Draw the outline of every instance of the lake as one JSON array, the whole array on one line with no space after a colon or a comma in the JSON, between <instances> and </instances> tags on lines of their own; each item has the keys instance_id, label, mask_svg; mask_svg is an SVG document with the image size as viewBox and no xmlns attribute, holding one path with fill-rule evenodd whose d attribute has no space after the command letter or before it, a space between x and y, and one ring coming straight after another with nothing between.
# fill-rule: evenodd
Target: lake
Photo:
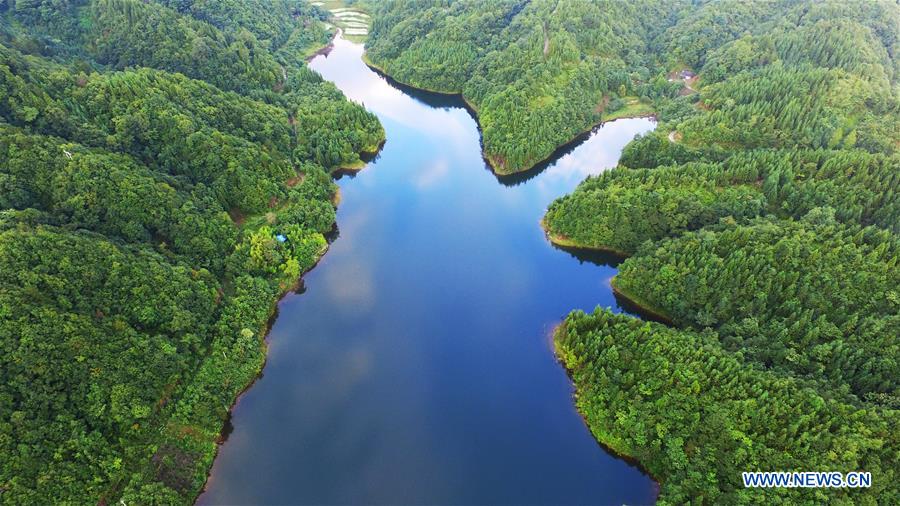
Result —
<instances>
[{"instance_id":1,"label":"lake","mask_svg":"<svg viewBox=\"0 0 900 506\"><path fill-rule=\"evenodd\" d=\"M574 406L572 384L552 353L551 330L574 308L590 310L599 305L621 310L608 282L616 272L614 259L595 254L575 254L553 247L538 224L550 201L572 191L583 178L614 167L624 146L637 134L654 129L653 119L624 119L606 124L534 171L514 178L497 178L482 159L478 126L459 99L417 92L392 83L362 64L362 46L338 38L330 54L317 56L309 66L379 116L388 137L381 153L358 175L339 178L342 198L337 215L339 233L319 265L305 276L301 292L284 297L268 338L268 360L262 376L234 406L229 437L221 447L200 504L647 504L655 502L657 485L636 467L604 451L593 438Z\"/></svg>"}]
</instances>

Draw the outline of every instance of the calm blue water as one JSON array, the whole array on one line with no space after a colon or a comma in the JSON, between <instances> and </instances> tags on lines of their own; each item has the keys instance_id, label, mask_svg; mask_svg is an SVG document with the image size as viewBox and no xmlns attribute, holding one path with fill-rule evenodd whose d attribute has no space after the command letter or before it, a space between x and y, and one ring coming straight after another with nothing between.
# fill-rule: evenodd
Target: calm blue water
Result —
<instances>
[{"instance_id":1,"label":"calm blue water","mask_svg":"<svg viewBox=\"0 0 900 506\"><path fill-rule=\"evenodd\" d=\"M305 293L285 297L269 337L269 358L262 377L240 400L233 411L233 432L221 448L201 504L652 504L656 485L637 469L600 449L574 408L571 383L551 352L549 333L572 308L618 307L608 283L616 268L554 248L544 237L538 223L550 201L573 190L583 178L614 166L624 145L637 134L655 128L651 119L619 120L599 128L586 141L518 181L500 181L484 166L476 122L455 100L400 90L361 63L362 46L338 39L330 56L318 56L310 66L379 116L388 136L383 151L360 175L340 179L342 198L337 219L340 233L321 263L305 277Z\"/></svg>"}]
</instances>

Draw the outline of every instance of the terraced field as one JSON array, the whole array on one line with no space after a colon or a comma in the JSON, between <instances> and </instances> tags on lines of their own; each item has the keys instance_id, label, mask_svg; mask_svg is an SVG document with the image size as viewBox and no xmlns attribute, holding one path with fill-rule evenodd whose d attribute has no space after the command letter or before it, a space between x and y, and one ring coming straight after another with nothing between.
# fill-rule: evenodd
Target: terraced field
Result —
<instances>
[{"instance_id":1,"label":"terraced field","mask_svg":"<svg viewBox=\"0 0 900 506\"><path fill-rule=\"evenodd\" d=\"M342 30L344 35L349 39L357 41L361 41L365 39L369 32L370 16L357 7L347 6L343 2L337 1L330 1L324 2L318 1L311 4L327 9L332 14L335 25Z\"/></svg>"}]
</instances>

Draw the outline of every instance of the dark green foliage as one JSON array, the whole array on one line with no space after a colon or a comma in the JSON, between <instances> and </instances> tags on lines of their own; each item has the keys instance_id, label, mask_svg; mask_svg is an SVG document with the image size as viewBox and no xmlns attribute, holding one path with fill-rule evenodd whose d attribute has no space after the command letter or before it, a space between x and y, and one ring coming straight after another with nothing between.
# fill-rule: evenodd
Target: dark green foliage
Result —
<instances>
[{"instance_id":1,"label":"dark green foliage","mask_svg":"<svg viewBox=\"0 0 900 506\"><path fill-rule=\"evenodd\" d=\"M79 18L79 9L86 4L88 0L6 0L10 14L24 23L37 29L40 35L52 34L66 39L78 36L82 30Z\"/></svg>"},{"instance_id":2,"label":"dark green foliage","mask_svg":"<svg viewBox=\"0 0 900 506\"><path fill-rule=\"evenodd\" d=\"M294 109L293 117L298 139L294 154L296 160L310 159L325 167L347 167L360 163L359 153L375 153L384 137L384 132L372 114L356 105L340 99L342 95L338 90L329 84L325 87L320 76L304 68L289 77L285 93Z\"/></svg>"},{"instance_id":3,"label":"dark green foliage","mask_svg":"<svg viewBox=\"0 0 900 506\"><path fill-rule=\"evenodd\" d=\"M324 13L309 5L298 1L252 2L146 2L134 0L21 0L13 11L13 18L28 25L44 36L43 44L52 46L56 49L85 55L117 69L141 66L182 73L190 77L204 80L222 89L257 94L278 89L284 82L284 66L297 67L302 66L302 58L329 40L330 34L319 21ZM61 40L63 47L59 47L52 39Z\"/></svg>"},{"instance_id":4,"label":"dark green foliage","mask_svg":"<svg viewBox=\"0 0 900 506\"><path fill-rule=\"evenodd\" d=\"M621 452L635 457L661 481L661 502L675 504L794 503L894 504L900 499L896 478L900 364L900 241L900 156L900 118L896 83L898 7L890 2L801 2L710 2L683 12L681 19L658 40L671 66L686 64L703 70L682 97L656 100L662 127L625 147L619 168L589 179L550 206L544 222L552 239L565 244L617 250L634 256L622 263L613 284L620 294L672 322L672 328L606 312L572 313L558 335L558 348L579 389L579 405L596 437ZM810 470L872 471L874 489L817 491L743 489L740 472Z\"/></svg>"},{"instance_id":5,"label":"dark green foliage","mask_svg":"<svg viewBox=\"0 0 900 506\"><path fill-rule=\"evenodd\" d=\"M274 58L249 31L224 33L209 24L197 21L189 17L179 16L176 12L156 4L139 2L134 0L93 0L92 5L92 41L97 60L120 69L136 65L151 67L176 72L207 81L221 88L244 92L254 89L271 89L281 80L280 69Z\"/></svg>"},{"instance_id":6,"label":"dark green foliage","mask_svg":"<svg viewBox=\"0 0 900 506\"><path fill-rule=\"evenodd\" d=\"M726 217L738 218L753 217L763 212L767 201L753 181L743 181L739 178L729 181L721 176L721 169L714 165L699 164L687 166L683 169L664 169L632 171L611 171L582 183L574 193L553 203L548 210L545 221L553 233L583 245L608 248L625 253L633 253L646 239L655 240L687 230L695 230Z\"/></svg>"},{"instance_id":7,"label":"dark green foliage","mask_svg":"<svg viewBox=\"0 0 900 506\"><path fill-rule=\"evenodd\" d=\"M648 246L622 264L616 280L616 287L671 317L678 325L697 328L711 327L720 331L725 347L774 370L829 383L831 392L849 391L862 398L871 393L888 395L895 404L900 401L900 297L900 242L889 232L838 225L828 209L816 208L800 221L760 220L745 226L723 225Z\"/></svg>"},{"instance_id":8,"label":"dark green foliage","mask_svg":"<svg viewBox=\"0 0 900 506\"><path fill-rule=\"evenodd\" d=\"M645 0L635 2L582 0L415 2L397 0L377 3L367 54L373 62L399 81L438 91L461 93L478 111L487 158L499 173L525 170L592 125L606 118L647 113L650 107L639 107L635 96L656 104L661 121L687 124L677 127L692 148L777 147L799 144L810 147L858 146L871 151L895 151L900 126L892 84L897 73L897 31L900 15L892 2L814 2L803 0L690 2ZM714 109L693 119L689 100L673 98L694 91L666 78L670 71L686 67L702 70L700 82L713 83L745 71L749 74L724 85L701 90L702 107ZM675 152L673 161L688 161ZM776 62L782 66L761 69Z\"/></svg>"},{"instance_id":9,"label":"dark green foliage","mask_svg":"<svg viewBox=\"0 0 900 506\"><path fill-rule=\"evenodd\" d=\"M24 134L14 128L0 126L0 207L18 209L40 209L52 214L54 223L74 228L88 229L129 242L154 242L164 251L168 243L174 252L190 258L194 264L217 270L221 269L223 257L232 249L238 231L220 205L200 187L190 193L178 190L184 187L178 180L165 177L141 165L126 155L113 154L103 150L92 150L54 138Z\"/></svg>"},{"instance_id":10,"label":"dark green foliage","mask_svg":"<svg viewBox=\"0 0 900 506\"><path fill-rule=\"evenodd\" d=\"M652 1L637 5L630 2L544 1L527 2L512 0L491 2L386 2L377 4L367 53L371 59L398 80L437 91L460 92L478 111L483 132L485 152L497 172L505 173L525 170L551 154L558 147L624 105L618 98L637 92L635 77L650 80L649 63L653 58L646 43L663 29L673 13L664 2ZM641 93L670 93L663 78L661 86L641 88Z\"/></svg>"},{"instance_id":11,"label":"dark green foliage","mask_svg":"<svg viewBox=\"0 0 900 506\"><path fill-rule=\"evenodd\" d=\"M327 18L327 12L302 0L154 0L159 3L195 18L209 23L226 32L233 32L247 30L274 52L286 45L290 40L299 37L306 39L307 43L296 48L308 48L311 44L325 45L329 38L321 24L309 22L313 19L323 20Z\"/></svg>"},{"instance_id":12,"label":"dark green foliage","mask_svg":"<svg viewBox=\"0 0 900 506\"><path fill-rule=\"evenodd\" d=\"M896 436L900 423L896 410L876 408L866 409L807 387L803 382L757 368L737 354L721 349L715 333L683 331L598 309L594 313L572 312L556 335L557 351L578 386L577 404L596 437L617 451L636 457L655 476L662 477L659 504L820 504L827 503L892 504L898 501L896 456L898 451ZM741 480L741 471L806 470L866 471L873 474L872 489L744 489Z\"/></svg>"},{"instance_id":13,"label":"dark green foliage","mask_svg":"<svg viewBox=\"0 0 900 506\"><path fill-rule=\"evenodd\" d=\"M805 147L851 148L858 146L873 151L894 151L896 138L885 138L884 133L875 123L894 131L900 130L900 122L897 118L898 103L887 88L877 88L872 81L842 71L807 67L788 68L778 63L760 69L739 74L723 82L708 86L701 94L702 104L711 111L687 119L677 127L685 143L692 146L718 146L726 148L754 148L796 146Z\"/></svg>"},{"instance_id":14,"label":"dark green foliage","mask_svg":"<svg viewBox=\"0 0 900 506\"><path fill-rule=\"evenodd\" d=\"M797 218L818 207L831 207L839 221L876 226L900 233L900 196L894 190L900 181L900 156L875 155L856 150L784 150L738 152L721 163L696 163L640 170L616 169L586 180L571 194L555 201L548 209L545 222L553 234L584 246L614 249L626 253L632 253L646 240L657 240L717 223L721 219L738 220L768 213ZM645 160L653 159L654 144L647 139L659 139L658 135L652 134L629 145Z\"/></svg>"},{"instance_id":15,"label":"dark green foliage","mask_svg":"<svg viewBox=\"0 0 900 506\"><path fill-rule=\"evenodd\" d=\"M385 135L376 119L308 69L302 61L312 44L326 40L316 9L286 0L270 11L240 3L182 3L188 16L162 5L131 0L59 1L21 0L0 21L0 329L0 504L190 504L203 485L229 405L258 373L265 357L263 337L277 297L313 266L327 245L323 235L333 229L335 186L328 171L339 165L359 163L360 153L375 150Z\"/></svg>"},{"instance_id":16,"label":"dark green foliage","mask_svg":"<svg viewBox=\"0 0 900 506\"><path fill-rule=\"evenodd\" d=\"M637 138L625 147L619 161L620 165L635 169L672 165L694 161L722 159L726 155L720 151L716 151L706 148L693 148L679 142L672 142L667 139L665 132L659 130L655 130Z\"/></svg>"},{"instance_id":17,"label":"dark green foliage","mask_svg":"<svg viewBox=\"0 0 900 506\"><path fill-rule=\"evenodd\" d=\"M856 150L795 150L765 151L736 154L723 165L728 173L743 174L744 180L755 175L761 183L761 188L776 214L798 218L817 207L831 207L839 221L880 227L900 234L900 196L896 191L900 177L900 157L896 154L889 156L868 153Z\"/></svg>"},{"instance_id":18,"label":"dark green foliage","mask_svg":"<svg viewBox=\"0 0 900 506\"><path fill-rule=\"evenodd\" d=\"M23 126L32 126L35 130L65 137L90 145L130 153L153 168L211 186L223 205L255 213L264 209L268 196L277 192L278 181L286 180L293 172L288 159L291 149L291 129L284 111L237 95L223 92L207 84L180 76L147 69L110 74L72 75L61 69L45 72L13 57L0 61L0 70L6 71L6 95L0 98L0 110L8 110L8 120Z\"/></svg>"},{"instance_id":19,"label":"dark green foliage","mask_svg":"<svg viewBox=\"0 0 900 506\"><path fill-rule=\"evenodd\" d=\"M64 500L80 503L95 502L110 484L121 477L123 464L131 452L144 450L141 441L171 386L183 380L197 363L215 317L216 282L209 273L170 263L158 255L119 247L96 235L65 232L49 228L23 228L0 233L0 334L3 380L0 392L0 451L4 456L0 474L5 487L3 500L19 504L36 504Z\"/></svg>"},{"instance_id":20,"label":"dark green foliage","mask_svg":"<svg viewBox=\"0 0 900 506\"><path fill-rule=\"evenodd\" d=\"M360 152L375 151L384 133L373 114L345 101L335 87L309 75L308 69L299 70L277 103L283 106L265 104L182 76L148 69L102 74L74 75L66 70L24 57L4 48L0 50L0 85L6 93L0 100L0 109L11 122L43 132L70 138L85 144L130 153L151 167L207 185L226 208L237 208L247 212L259 212L265 209L271 196L284 197L278 185L292 175L291 159L298 161L312 159L329 167L358 163ZM314 118L296 129L290 124L296 120L295 114L303 119Z\"/></svg>"}]
</instances>

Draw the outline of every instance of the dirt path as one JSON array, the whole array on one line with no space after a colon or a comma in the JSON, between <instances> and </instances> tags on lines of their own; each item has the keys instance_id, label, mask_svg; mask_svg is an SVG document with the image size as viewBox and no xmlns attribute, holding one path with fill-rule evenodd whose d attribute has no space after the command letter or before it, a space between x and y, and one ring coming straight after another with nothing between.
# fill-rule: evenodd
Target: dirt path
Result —
<instances>
[{"instance_id":1,"label":"dirt path","mask_svg":"<svg viewBox=\"0 0 900 506\"><path fill-rule=\"evenodd\" d=\"M696 78L692 78L684 81L684 86L693 93L696 93L697 91L696 89L692 87L692 83L696 80Z\"/></svg>"},{"instance_id":2,"label":"dirt path","mask_svg":"<svg viewBox=\"0 0 900 506\"><path fill-rule=\"evenodd\" d=\"M550 45L550 41L548 31L547 23L545 21L542 26L544 39L543 52L545 58L549 53Z\"/></svg>"}]
</instances>

